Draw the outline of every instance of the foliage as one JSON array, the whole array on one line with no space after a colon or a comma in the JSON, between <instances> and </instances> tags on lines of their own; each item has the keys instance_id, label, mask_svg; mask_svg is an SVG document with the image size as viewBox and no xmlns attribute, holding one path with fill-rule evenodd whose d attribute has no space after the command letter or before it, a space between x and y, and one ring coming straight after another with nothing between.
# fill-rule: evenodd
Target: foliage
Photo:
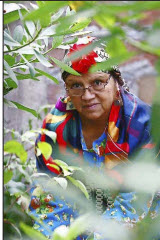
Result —
<instances>
[{"instance_id":1,"label":"foliage","mask_svg":"<svg viewBox=\"0 0 160 240\"><path fill-rule=\"evenodd\" d=\"M110 53L111 59L105 63L99 63L91 69L92 72L102 69L109 69L111 65L121 64L132 57L136 55L138 51L146 52L157 56L156 69L159 74L159 59L160 53L159 30L160 23L159 20L154 22L152 28L145 28L137 23L145 17L145 11L160 9L160 3L157 1L132 1L109 2L99 1L36 1L36 3L28 3L28 7L25 6L25 1L4 1L4 31L4 96L5 94L4 102L8 107L17 108L30 113L39 119L42 119L41 115L43 110L46 114L49 105L41 107L38 111L9 99L8 94L12 91L18 88L19 82L29 79L38 83L40 77L44 76L58 85L58 80L47 72L47 68L52 68L56 65L62 69L77 75L79 74L69 67L64 62L50 56L51 51L56 48L67 49L69 45L77 41L78 37L89 33L85 29L93 19L100 26L108 31L108 34L89 46L75 54L71 57L76 58L91 50L101 42L107 43L106 51ZM42 175L37 173L35 167L35 160L30 155L30 151L33 151L35 138L44 129L39 129L33 130L31 122L29 122L29 131L22 134L13 130L5 129L3 134L10 134L10 140L4 144L4 235L5 239L46 239L43 235L32 229L32 219L27 214L30 196L29 191L34 178L40 179L45 176L48 182L52 180L63 189L67 188L69 182L78 188L88 199L88 193L82 182L74 177L74 173L77 172L83 173L83 169L74 166L70 166L57 158L56 162L62 169L63 175L56 178L52 179L46 174ZM98 231L104 226L112 229L110 223L105 223L99 219L99 226L96 222L98 217L86 214L77 219L69 229L57 229L53 236L53 240L67 239L71 240L96 223ZM151 192L153 186L158 189L159 176L154 174L156 165L144 165L148 176L142 180L142 185L138 184L133 176L126 187L141 191L143 187L143 182L147 186L145 190ZM160 94L160 78L157 76L157 93L153 102L152 119L152 131L155 142L160 146L159 135L159 127L160 103L157 96ZM151 238L152 234L148 230L149 220L145 220L136 227L134 235L127 238L141 240ZM141 32L146 36L144 41L133 40L125 30L126 26ZM48 159L51 154L51 150L50 146L43 144L39 144L38 148ZM137 177L141 177L140 172L142 165L136 164L134 168L128 169L124 174L128 181L127 173L135 174L139 168ZM119 226L114 225L114 231L109 231L113 239L120 237L114 233L119 233ZM137 51L131 52L127 50L126 45L128 44L136 47ZM98 185L101 181L100 176L95 172L94 176ZM155 158L154 153L150 156L145 156L144 160L149 161ZM55 133L46 133L54 141L56 141ZM41 65L46 66L46 72L41 70ZM156 230L156 221L152 223L152 227ZM126 240L126 236L121 233L122 238ZM11 32L12 24L14 24L13 32ZM146 229L145 234L143 231L143 225ZM151 185L147 181L152 179ZM34 67L37 62L39 67ZM122 229L125 235L126 229Z\"/></svg>"}]
</instances>

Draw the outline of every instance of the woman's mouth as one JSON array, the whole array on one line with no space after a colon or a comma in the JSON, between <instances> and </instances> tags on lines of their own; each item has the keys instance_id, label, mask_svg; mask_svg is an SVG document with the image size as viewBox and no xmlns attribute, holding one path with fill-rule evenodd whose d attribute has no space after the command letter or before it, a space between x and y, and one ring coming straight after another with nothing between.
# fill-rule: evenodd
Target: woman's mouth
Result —
<instances>
[{"instance_id":1,"label":"woman's mouth","mask_svg":"<svg viewBox=\"0 0 160 240\"><path fill-rule=\"evenodd\" d=\"M95 104L87 104L83 106L84 109L89 110L93 110L97 107L98 103L93 103Z\"/></svg>"}]
</instances>

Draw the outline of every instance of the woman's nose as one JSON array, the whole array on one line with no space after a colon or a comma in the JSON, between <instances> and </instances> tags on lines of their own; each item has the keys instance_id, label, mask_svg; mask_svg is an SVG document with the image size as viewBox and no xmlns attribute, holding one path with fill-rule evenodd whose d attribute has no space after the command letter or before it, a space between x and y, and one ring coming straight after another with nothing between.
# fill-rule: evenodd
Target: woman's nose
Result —
<instances>
[{"instance_id":1,"label":"woman's nose","mask_svg":"<svg viewBox=\"0 0 160 240\"><path fill-rule=\"evenodd\" d=\"M94 91L93 93L90 88L85 88L85 90L83 94L82 95L82 99L85 100L89 100L95 97Z\"/></svg>"}]
</instances>

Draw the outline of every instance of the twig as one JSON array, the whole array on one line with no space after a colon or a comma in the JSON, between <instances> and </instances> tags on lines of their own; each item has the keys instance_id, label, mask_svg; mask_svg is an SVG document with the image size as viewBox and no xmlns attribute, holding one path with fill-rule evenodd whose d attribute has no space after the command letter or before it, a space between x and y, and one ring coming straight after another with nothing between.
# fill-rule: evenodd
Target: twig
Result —
<instances>
[{"instance_id":1,"label":"twig","mask_svg":"<svg viewBox=\"0 0 160 240\"><path fill-rule=\"evenodd\" d=\"M30 45L33 41L34 42L39 35L42 30L43 29L40 29L35 36L31 41L21 46L11 50L5 51L4 52L4 53L8 53L13 52L25 47L26 46Z\"/></svg>"},{"instance_id":2,"label":"twig","mask_svg":"<svg viewBox=\"0 0 160 240\"><path fill-rule=\"evenodd\" d=\"M17 67L23 65L27 65L25 62L24 63L20 63L12 66L11 68ZM50 51L54 49L55 48L51 48L49 49L45 52L42 54L45 55L50 52ZM27 62L31 63L35 61L37 59L35 58L29 61Z\"/></svg>"},{"instance_id":3,"label":"twig","mask_svg":"<svg viewBox=\"0 0 160 240\"><path fill-rule=\"evenodd\" d=\"M160 149L155 158L156 160L160 154Z\"/></svg>"},{"instance_id":4,"label":"twig","mask_svg":"<svg viewBox=\"0 0 160 240\"><path fill-rule=\"evenodd\" d=\"M13 154L11 154L8 162L6 166L4 166L4 169L8 168L9 165L12 158Z\"/></svg>"},{"instance_id":5,"label":"twig","mask_svg":"<svg viewBox=\"0 0 160 240\"><path fill-rule=\"evenodd\" d=\"M5 214L11 209L21 196L20 196L16 198L8 208L5 212Z\"/></svg>"}]
</instances>

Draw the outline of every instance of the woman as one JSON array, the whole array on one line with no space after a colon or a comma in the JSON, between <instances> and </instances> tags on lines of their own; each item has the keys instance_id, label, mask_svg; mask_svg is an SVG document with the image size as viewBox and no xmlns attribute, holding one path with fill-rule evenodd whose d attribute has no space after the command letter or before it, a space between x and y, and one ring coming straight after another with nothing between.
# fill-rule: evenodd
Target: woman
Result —
<instances>
[{"instance_id":1,"label":"woman","mask_svg":"<svg viewBox=\"0 0 160 240\"><path fill-rule=\"evenodd\" d=\"M42 133L37 140L36 147L38 148L38 142L48 142L52 147L52 155L47 159L42 155L37 154L37 167L39 171L48 173L54 176L63 172L54 159L60 159L69 163L74 158L75 165L79 159L106 171L111 177L116 179L120 185L123 181L122 177L118 172L118 166L122 163L130 163L130 157L138 148L149 149L154 146L150 143L150 107L128 91L118 69L114 66L109 72L101 71L93 73L89 72L90 67L98 62L109 59L103 48L96 48L90 53L71 63L71 67L75 70L80 73L80 76L73 75L63 71L62 77L65 82L67 97L59 99L55 107L45 118L42 128L56 133L57 136L55 144L48 134ZM89 190L91 194L90 196L96 205L97 211L103 213L103 217L106 219L114 218L121 222L132 224L138 221L148 214L152 201L151 195L148 197L143 208L139 211L134 208L135 193L119 193L114 200L109 195L105 195L102 189L99 190L89 187ZM36 217L42 220L48 226L50 230L50 234L39 221L33 226L49 238L52 232L58 227L62 225L68 226L72 220L78 216L78 212L70 205L66 201L48 193L44 197L36 196L34 188L30 207L31 213ZM81 41L71 47L68 56L74 52L79 50L92 42L93 38L83 38Z\"/></svg>"}]
</instances>

